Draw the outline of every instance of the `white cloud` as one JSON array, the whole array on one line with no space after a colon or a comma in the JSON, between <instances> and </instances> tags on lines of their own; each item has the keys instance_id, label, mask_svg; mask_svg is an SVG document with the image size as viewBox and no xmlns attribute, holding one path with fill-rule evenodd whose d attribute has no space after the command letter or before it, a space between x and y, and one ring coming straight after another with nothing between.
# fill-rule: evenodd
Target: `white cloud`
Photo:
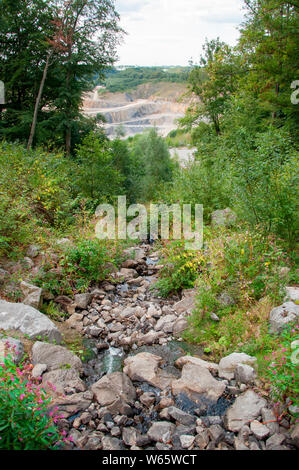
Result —
<instances>
[{"instance_id":1,"label":"white cloud","mask_svg":"<svg viewBox=\"0 0 299 470\"><path fill-rule=\"evenodd\" d=\"M242 4L244 0L116 0L116 10L121 14L121 25L128 34L124 37L124 43L118 48L119 64L154 65L187 65L190 59L198 60L206 37L210 39L218 37L231 45L235 44L239 34L237 28L243 18Z\"/></svg>"}]
</instances>

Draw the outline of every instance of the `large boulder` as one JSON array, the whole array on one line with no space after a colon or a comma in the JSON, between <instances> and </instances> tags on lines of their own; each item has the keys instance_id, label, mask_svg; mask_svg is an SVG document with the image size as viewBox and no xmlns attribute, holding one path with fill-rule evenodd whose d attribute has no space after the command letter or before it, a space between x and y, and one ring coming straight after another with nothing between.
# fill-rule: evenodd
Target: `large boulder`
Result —
<instances>
[{"instance_id":1,"label":"large boulder","mask_svg":"<svg viewBox=\"0 0 299 470\"><path fill-rule=\"evenodd\" d=\"M136 391L129 377L121 372L116 372L111 374L106 375L94 384L92 385L91 390L93 393L95 399L102 407L106 407L112 414L126 414L129 405L133 404L136 397Z\"/></svg>"},{"instance_id":2,"label":"large boulder","mask_svg":"<svg viewBox=\"0 0 299 470\"><path fill-rule=\"evenodd\" d=\"M173 326L173 330L172 332L174 336L181 336L182 333L188 328L189 324L187 319L182 317L180 317L174 322Z\"/></svg>"},{"instance_id":3,"label":"large boulder","mask_svg":"<svg viewBox=\"0 0 299 470\"><path fill-rule=\"evenodd\" d=\"M270 333L281 333L284 328L290 323L295 321L298 317L299 313L299 305L296 305L293 301L289 301L273 309L270 313Z\"/></svg>"},{"instance_id":4,"label":"large boulder","mask_svg":"<svg viewBox=\"0 0 299 470\"><path fill-rule=\"evenodd\" d=\"M51 342L61 343L62 338L61 334L53 322L46 316L33 307L20 303L13 303L2 300L0 300L0 329L7 330L18 330L27 335L32 339L39 337L43 339L46 339Z\"/></svg>"},{"instance_id":5,"label":"large boulder","mask_svg":"<svg viewBox=\"0 0 299 470\"><path fill-rule=\"evenodd\" d=\"M244 353L233 353L223 358L222 358L219 364L219 377L224 378L230 380L234 378L236 368L240 364L246 364L252 366L256 364L257 359Z\"/></svg>"},{"instance_id":6,"label":"large boulder","mask_svg":"<svg viewBox=\"0 0 299 470\"><path fill-rule=\"evenodd\" d=\"M64 394L70 391L73 393L83 392L87 389L84 383L80 378L77 370L70 368L72 369L57 369L43 374L42 379L42 383L45 388L52 394Z\"/></svg>"},{"instance_id":7,"label":"large boulder","mask_svg":"<svg viewBox=\"0 0 299 470\"><path fill-rule=\"evenodd\" d=\"M20 282L20 287L24 296L23 303L30 306L35 308L38 309L41 307L42 303L42 289L36 286L30 284L24 281Z\"/></svg>"},{"instance_id":8,"label":"large boulder","mask_svg":"<svg viewBox=\"0 0 299 470\"><path fill-rule=\"evenodd\" d=\"M146 382L156 387L163 389L167 387L172 381L174 377L162 371L159 367L162 361L161 357L147 352L143 352L133 356L129 357L125 359L123 372L128 375L132 381Z\"/></svg>"},{"instance_id":9,"label":"large boulder","mask_svg":"<svg viewBox=\"0 0 299 470\"><path fill-rule=\"evenodd\" d=\"M243 394L238 397L232 406L228 408L225 415L224 420L225 425L228 430L234 432L239 432L243 426L248 424L256 419L260 415L262 410L267 404L266 400L262 398L254 392L252 390L248 390Z\"/></svg>"},{"instance_id":10,"label":"large boulder","mask_svg":"<svg viewBox=\"0 0 299 470\"><path fill-rule=\"evenodd\" d=\"M49 407L49 411L55 411L64 418L69 418L67 417L73 416L79 412L85 411L91 404L92 400L92 392L88 390L87 391L73 394L55 399L51 403Z\"/></svg>"},{"instance_id":11,"label":"large boulder","mask_svg":"<svg viewBox=\"0 0 299 470\"><path fill-rule=\"evenodd\" d=\"M185 394L193 401L197 403L202 403L202 401L207 400L214 402L217 402L220 397L224 392L226 387L225 383L221 381L217 381L211 374L207 368L196 364L188 363L183 366L181 378L172 382L172 392L174 395Z\"/></svg>"},{"instance_id":12,"label":"large boulder","mask_svg":"<svg viewBox=\"0 0 299 470\"><path fill-rule=\"evenodd\" d=\"M48 371L59 369L64 369L68 368L77 370L79 372L83 371L83 366L80 358L64 347L38 341L33 345L32 352L32 362L34 365L39 364L46 364Z\"/></svg>"},{"instance_id":13,"label":"large boulder","mask_svg":"<svg viewBox=\"0 0 299 470\"><path fill-rule=\"evenodd\" d=\"M223 210L218 210L214 211L211 215L211 225L215 227L225 227L233 225L236 222L237 218L236 214L229 208L227 208Z\"/></svg>"}]
</instances>

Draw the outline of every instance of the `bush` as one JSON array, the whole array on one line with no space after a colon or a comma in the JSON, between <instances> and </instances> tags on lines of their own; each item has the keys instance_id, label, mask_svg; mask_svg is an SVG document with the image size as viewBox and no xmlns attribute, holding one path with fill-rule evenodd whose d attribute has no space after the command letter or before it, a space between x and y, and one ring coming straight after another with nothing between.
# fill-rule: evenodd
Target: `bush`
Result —
<instances>
[{"instance_id":1,"label":"bush","mask_svg":"<svg viewBox=\"0 0 299 470\"><path fill-rule=\"evenodd\" d=\"M0 366L0 449L11 450L31 450L54 449L63 438L58 429L56 424L59 417L46 411L50 401L46 393L31 376L32 365L16 366L9 355L5 356Z\"/></svg>"},{"instance_id":2,"label":"bush","mask_svg":"<svg viewBox=\"0 0 299 470\"><path fill-rule=\"evenodd\" d=\"M281 335L280 345L269 355L264 358L268 363L266 376L270 382L271 386L271 391L272 397L280 402L284 403L287 399L291 400L292 404L298 407L299 405L299 380L298 366L299 336L299 325L295 324L284 329ZM299 413L297 413L297 418L299 418Z\"/></svg>"}]
</instances>

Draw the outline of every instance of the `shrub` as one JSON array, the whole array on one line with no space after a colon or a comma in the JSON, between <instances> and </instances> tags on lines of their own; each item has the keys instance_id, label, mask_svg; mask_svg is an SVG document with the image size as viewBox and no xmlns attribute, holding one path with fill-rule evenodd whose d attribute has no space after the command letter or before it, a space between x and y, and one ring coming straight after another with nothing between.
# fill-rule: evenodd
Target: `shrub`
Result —
<instances>
[{"instance_id":1,"label":"shrub","mask_svg":"<svg viewBox=\"0 0 299 470\"><path fill-rule=\"evenodd\" d=\"M47 408L50 402L45 391L38 385L36 380L32 379L31 373L32 365L24 365L19 367L14 363L8 354L2 360L0 367L0 449L11 450L31 450L54 449L58 443L63 438L56 425L59 417L52 413L47 413Z\"/></svg>"},{"instance_id":2,"label":"shrub","mask_svg":"<svg viewBox=\"0 0 299 470\"><path fill-rule=\"evenodd\" d=\"M299 334L299 325L295 324L287 327L282 331L280 344L273 352L264 358L268 363L266 375L271 385L271 393L273 398L283 403L288 399L296 406L299 407L299 373L298 368ZM299 417L299 413L297 413L297 417Z\"/></svg>"}]
</instances>

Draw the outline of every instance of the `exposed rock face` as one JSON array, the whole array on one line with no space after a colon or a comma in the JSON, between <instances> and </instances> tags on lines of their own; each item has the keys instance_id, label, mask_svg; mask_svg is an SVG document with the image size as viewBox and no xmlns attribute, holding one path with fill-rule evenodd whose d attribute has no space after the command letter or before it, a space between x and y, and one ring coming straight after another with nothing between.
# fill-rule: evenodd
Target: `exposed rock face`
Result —
<instances>
[{"instance_id":1,"label":"exposed rock face","mask_svg":"<svg viewBox=\"0 0 299 470\"><path fill-rule=\"evenodd\" d=\"M116 414L119 412L125 414L129 408L125 406L134 402L136 395L135 389L130 379L124 374L120 372L115 372L107 375L91 386L91 389L97 402L102 406L107 408L110 411Z\"/></svg>"},{"instance_id":2,"label":"exposed rock face","mask_svg":"<svg viewBox=\"0 0 299 470\"><path fill-rule=\"evenodd\" d=\"M228 356L222 358L219 364L219 377L221 377L230 380L234 378L236 368L238 364L256 365L256 358L248 355L244 353L233 353Z\"/></svg>"},{"instance_id":3,"label":"exposed rock face","mask_svg":"<svg viewBox=\"0 0 299 470\"><path fill-rule=\"evenodd\" d=\"M174 395L184 394L188 396L192 401L200 403L205 399L216 402L224 392L226 387L224 383L214 379L207 368L191 363L186 363L183 368L181 378L172 382L172 391Z\"/></svg>"},{"instance_id":4,"label":"exposed rock face","mask_svg":"<svg viewBox=\"0 0 299 470\"><path fill-rule=\"evenodd\" d=\"M298 318L299 312L299 305L297 305L293 302L289 301L290 302L286 302L280 306L273 309L270 314L270 333L281 333L285 326L294 321Z\"/></svg>"},{"instance_id":5,"label":"exposed rock face","mask_svg":"<svg viewBox=\"0 0 299 470\"><path fill-rule=\"evenodd\" d=\"M34 308L22 303L10 303L0 299L0 329L7 330L18 330L27 335L32 339L38 337L59 343L60 343L62 338L60 333L52 321L46 316Z\"/></svg>"},{"instance_id":6,"label":"exposed rock face","mask_svg":"<svg viewBox=\"0 0 299 470\"><path fill-rule=\"evenodd\" d=\"M249 423L254 420L260 415L262 408L266 406L266 400L260 397L254 392L252 390L248 390L248 391L238 397L234 403L227 411L225 417L225 422L226 428L230 431L236 432L240 431L243 426Z\"/></svg>"},{"instance_id":7,"label":"exposed rock face","mask_svg":"<svg viewBox=\"0 0 299 470\"><path fill-rule=\"evenodd\" d=\"M212 226L216 227L219 226L230 226L234 224L236 222L237 218L236 214L229 208L227 208L223 210L217 210L212 213L211 218L211 222Z\"/></svg>"},{"instance_id":8,"label":"exposed rock face","mask_svg":"<svg viewBox=\"0 0 299 470\"><path fill-rule=\"evenodd\" d=\"M74 369L80 372L83 368L80 358L75 355L70 351L62 346L45 343L41 342L37 342L33 345L32 352L32 360L33 364L46 364L49 371L64 368Z\"/></svg>"},{"instance_id":9,"label":"exposed rock face","mask_svg":"<svg viewBox=\"0 0 299 470\"><path fill-rule=\"evenodd\" d=\"M23 303L30 306L35 308L38 309L41 307L42 301L42 289L36 286L30 284L26 282L23 281L20 283L20 287L25 297L23 300Z\"/></svg>"}]
</instances>

